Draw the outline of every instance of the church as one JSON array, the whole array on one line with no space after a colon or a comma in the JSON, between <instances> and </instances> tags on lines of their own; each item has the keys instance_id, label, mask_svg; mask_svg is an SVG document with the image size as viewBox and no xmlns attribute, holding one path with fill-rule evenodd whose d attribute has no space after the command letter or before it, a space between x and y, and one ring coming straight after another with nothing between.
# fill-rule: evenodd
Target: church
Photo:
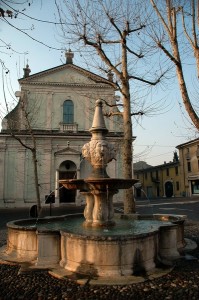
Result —
<instances>
[{"instance_id":1,"label":"church","mask_svg":"<svg viewBox=\"0 0 199 300\"><path fill-rule=\"evenodd\" d=\"M105 117L106 126L108 130L107 139L116 148L117 154L116 160L112 161L107 168L108 175L113 178L122 177L122 145L123 135L122 116L118 114L116 91L117 87L113 81L113 76L111 72L104 78L78 66L73 63L74 53L70 50L65 53L66 62L59 66L30 75L31 70L27 64L24 70L24 77L19 79L20 89L15 94L18 99L18 103L15 108L6 115L2 121L2 129L0 135L0 167L1 171L0 184L0 207L30 207L36 203L36 192L34 174L33 154L30 150L35 147L37 155L38 183L40 193L41 205L45 207L47 197L51 192L54 196L54 205L58 206L70 203L81 205L85 199L79 191L69 191L59 184L59 180L69 178L86 178L91 171L91 166L82 156L82 148L85 143L89 142L91 135L89 130L92 125L96 99L104 99L103 113L117 112L110 117ZM120 193L115 196L115 202L120 198Z\"/></svg>"}]
</instances>

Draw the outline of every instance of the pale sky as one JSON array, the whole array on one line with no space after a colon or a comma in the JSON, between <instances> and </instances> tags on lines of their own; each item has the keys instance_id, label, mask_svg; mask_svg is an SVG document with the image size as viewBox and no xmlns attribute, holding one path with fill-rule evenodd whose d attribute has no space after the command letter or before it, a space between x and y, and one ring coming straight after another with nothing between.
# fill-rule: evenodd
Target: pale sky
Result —
<instances>
[{"instance_id":1,"label":"pale sky","mask_svg":"<svg viewBox=\"0 0 199 300\"><path fill-rule=\"evenodd\" d=\"M38 22L20 14L14 19L6 18L0 18L0 49L1 71L1 78L5 80L0 80L0 117L2 118L6 112L3 89L3 81L4 83L6 97L13 108L15 104L14 92L19 90L18 79L23 77L23 69L28 60L32 74L60 65L65 62L64 51L60 50L64 48L68 49L69 45L63 45L60 43L61 39L54 24L42 22ZM154 97L167 99L164 109L151 117L147 117L143 116L138 123L134 121L133 130L136 140L134 143L134 162L143 160L152 165L157 165L172 161L174 152L176 146L198 136L194 136L192 130L187 129L187 124L182 116L181 110L179 104L181 101L177 84L174 80L170 89L162 92ZM55 22L54 14L56 13L56 8L53 0L43 1L42 0L25 2L21 0L16 2L24 2L23 6L15 5L15 9L27 8L23 12L33 18ZM79 54L75 52L74 64L85 67ZM18 27L22 29L29 35L33 37L32 39L27 36L16 29ZM6 69L2 69L2 63L10 71L6 75ZM41 44L43 43L49 46L49 48ZM32 40L38 39L41 43ZM73 51L72 45L69 46ZM28 2L32 4L29 7ZM7 21L11 24L10 26ZM57 48L58 50L52 49Z\"/></svg>"}]
</instances>

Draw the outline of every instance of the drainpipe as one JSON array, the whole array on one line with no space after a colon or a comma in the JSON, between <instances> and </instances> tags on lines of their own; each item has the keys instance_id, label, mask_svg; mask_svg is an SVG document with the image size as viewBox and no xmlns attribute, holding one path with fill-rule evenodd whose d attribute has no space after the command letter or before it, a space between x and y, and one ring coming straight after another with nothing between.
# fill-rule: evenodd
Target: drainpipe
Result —
<instances>
[{"instance_id":1,"label":"drainpipe","mask_svg":"<svg viewBox=\"0 0 199 300\"><path fill-rule=\"evenodd\" d=\"M183 177L183 181L185 192L185 196L187 196L186 188L185 175L185 170L184 155L184 150L182 147L182 163L183 175L182 173Z\"/></svg>"},{"instance_id":2,"label":"drainpipe","mask_svg":"<svg viewBox=\"0 0 199 300\"><path fill-rule=\"evenodd\" d=\"M56 170L55 175L55 206L58 207L59 207L59 203L60 205L59 200L59 170Z\"/></svg>"}]
</instances>

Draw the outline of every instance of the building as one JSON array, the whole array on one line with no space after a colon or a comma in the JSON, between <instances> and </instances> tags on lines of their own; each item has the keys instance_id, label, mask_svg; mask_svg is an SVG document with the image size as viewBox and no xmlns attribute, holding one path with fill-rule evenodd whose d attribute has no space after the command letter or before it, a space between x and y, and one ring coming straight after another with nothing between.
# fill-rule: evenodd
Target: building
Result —
<instances>
[{"instance_id":1,"label":"building","mask_svg":"<svg viewBox=\"0 0 199 300\"><path fill-rule=\"evenodd\" d=\"M156 166L152 166L140 169L134 170L135 179L139 179L142 188L135 189L135 197L146 197L150 198L163 197L179 197L183 195L184 187L181 180L181 174L180 163L178 157L177 152L174 152L174 157L172 162L166 163Z\"/></svg>"},{"instance_id":2,"label":"building","mask_svg":"<svg viewBox=\"0 0 199 300\"><path fill-rule=\"evenodd\" d=\"M176 146L179 152L179 160L178 157L177 152L174 152L173 162L165 163L161 165L150 167L136 169L134 170L135 178L139 178L142 188L143 189L137 189L136 192L137 197L145 196L144 194L148 197L180 197L185 196L190 197L195 196L199 196L199 138L187 142Z\"/></svg>"},{"instance_id":3,"label":"building","mask_svg":"<svg viewBox=\"0 0 199 300\"><path fill-rule=\"evenodd\" d=\"M187 196L199 196L199 138L198 138L182 144L181 144L176 147L179 151L179 155L181 171L181 185L184 186L184 194Z\"/></svg>"},{"instance_id":4,"label":"building","mask_svg":"<svg viewBox=\"0 0 199 300\"><path fill-rule=\"evenodd\" d=\"M36 164L39 176L39 185L42 205L45 205L45 199L51 192L55 193L55 206L66 203L75 203L79 206L83 200L83 196L77 191L70 191L60 186L59 179L72 178L85 178L90 172L90 164L81 158L81 149L84 144L89 141L91 136L89 131L91 127L96 99L104 99L111 105L116 105L115 93L116 87L113 81L113 76L110 72L107 79L79 67L73 63L73 54L69 49L66 53L66 63L56 67L31 75L28 64L24 69L24 77L19 80L21 90L15 93L19 100L17 106L2 120L2 129L0 135L0 167L1 171L0 184L0 207L14 207L31 206L36 203L36 193L35 189L33 156L30 150L36 142L37 158ZM107 138L117 149L117 160L110 163L106 170L111 178L121 176L122 162L121 149L123 134L121 116L115 115L114 117L105 119L106 125L109 131ZM113 110L117 111L117 107L110 108L104 105L106 111Z\"/></svg>"}]
</instances>

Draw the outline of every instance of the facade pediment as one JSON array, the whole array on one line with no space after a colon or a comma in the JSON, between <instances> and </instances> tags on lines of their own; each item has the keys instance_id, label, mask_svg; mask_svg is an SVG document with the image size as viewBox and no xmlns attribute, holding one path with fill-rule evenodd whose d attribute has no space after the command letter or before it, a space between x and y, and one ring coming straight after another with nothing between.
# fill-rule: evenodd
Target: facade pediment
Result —
<instances>
[{"instance_id":1,"label":"facade pediment","mask_svg":"<svg viewBox=\"0 0 199 300\"><path fill-rule=\"evenodd\" d=\"M19 83L22 84L28 84L51 85L102 85L106 85L108 88L108 85L112 86L115 85L108 80L91 72L90 72L72 64L66 64L58 67L54 68L38 73L29 76L25 78L19 79Z\"/></svg>"},{"instance_id":2,"label":"facade pediment","mask_svg":"<svg viewBox=\"0 0 199 300\"><path fill-rule=\"evenodd\" d=\"M76 150L77 149L74 149L70 147L66 147L66 148L59 150L54 153L55 156L64 155L71 155L69 154L74 155L74 154L77 155L81 155L81 152Z\"/></svg>"}]
</instances>

